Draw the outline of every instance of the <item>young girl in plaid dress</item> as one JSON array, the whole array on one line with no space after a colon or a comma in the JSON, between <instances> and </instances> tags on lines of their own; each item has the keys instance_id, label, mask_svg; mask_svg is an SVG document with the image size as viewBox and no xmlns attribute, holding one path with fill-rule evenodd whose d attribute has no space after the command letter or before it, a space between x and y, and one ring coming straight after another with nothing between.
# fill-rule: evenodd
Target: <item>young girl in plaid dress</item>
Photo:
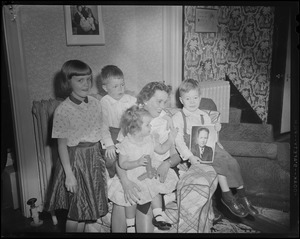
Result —
<instances>
[{"instance_id":1,"label":"young girl in plaid dress","mask_svg":"<svg viewBox=\"0 0 300 239\"><path fill-rule=\"evenodd\" d=\"M88 96L91 87L92 79L92 69L85 63L78 60L69 60L63 65L60 73L62 90L69 96L56 108L53 121L52 138L57 138L60 161L57 163L54 175L51 193L49 199L48 211L53 211L57 209L68 209L66 225L66 232L83 232L85 227L85 223L89 221L95 221L99 218L107 214L108 210L107 188L105 163L101 155L100 148L101 109L99 101L92 97Z\"/></svg>"}]
</instances>

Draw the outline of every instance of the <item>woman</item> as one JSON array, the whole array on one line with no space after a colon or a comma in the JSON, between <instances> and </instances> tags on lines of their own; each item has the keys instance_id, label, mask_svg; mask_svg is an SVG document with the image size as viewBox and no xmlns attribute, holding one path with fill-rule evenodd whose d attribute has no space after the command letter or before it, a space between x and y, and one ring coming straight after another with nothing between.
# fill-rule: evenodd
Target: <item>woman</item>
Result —
<instances>
[{"instance_id":1,"label":"woman","mask_svg":"<svg viewBox=\"0 0 300 239\"><path fill-rule=\"evenodd\" d=\"M151 122L151 133L153 134L158 133L160 142L164 142L167 138L169 131L168 127L172 127L171 122L166 115L167 115L164 109L168 100L169 95L172 88L160 82L150 82L141 90L137 97L137 104L147 110L153 118ZM152 223L153 214L149 203L142 205L138 205L136 216L136 224L137 232L154 232L154 227ZM140 190L138 186L127 178L126 172L117 166L117 172L121 181L124 191L124 196L126 200L133 204L137 203L139 197L138 192ZM161 182L164 182L169 171L170 167L174 167L180 162L180 158L177 154L170 156L169 150L166 154L160 155L156 154L157 159L158 157L162 162L157 169L157 174ZM125 209L124 207L114 204L112 212L112 232L126 232Z\"/></svg>"},{"instance_id":2,"label":"woman","mask_svg":"<svg viewBox=\"0 0 300 239\"><path fill-rule=\"evenodd\" d=\"M159 136L160 143L164 142L167 138L169 132L168 127L173 127L173 123L167 115L165 109L171 89L170 87L160 82L151 82L146 85L143 88L137 96L137 104L147 110L153 118L151 122L151 133L160 135ZM153 217L150 203L142 205L138 205L136 215L136 232L154 232L154 227L152 223ZM161 165L158 167L157 171L160 181L164 182L169 171L170 167L177 169L177 165L181 162L181 159L177 153L173 155L171 147L170 151L163 155L156 154L156 157L162 161ZM117 167L117 172L124 190L124 195L125 199L132 203L137 203L139 189L137 185L129 180L128 179L125 171ZM112 232L126 232L125 208L114 204L112 214ZM207 219L208 213L211 220L213 216L212 204L211 197L203 208L195 208L194 215L196 211L205 211L199 222L204 229L205 232L209 232L211 224ZM215 173L212 167L213 174L206 173L205 177L211 184L209 188L209 194L212 195L216 189L217 181L215 181ZM198 178L193 178L195 168L185 173L180 174L180 178L188 178L198 180ZM181 187L185 180L183 180L178 182ZM198 198L195 199L195 205L199 204ZM187 207L186 210L190 210Z\"/></svg>"}]
</instances>

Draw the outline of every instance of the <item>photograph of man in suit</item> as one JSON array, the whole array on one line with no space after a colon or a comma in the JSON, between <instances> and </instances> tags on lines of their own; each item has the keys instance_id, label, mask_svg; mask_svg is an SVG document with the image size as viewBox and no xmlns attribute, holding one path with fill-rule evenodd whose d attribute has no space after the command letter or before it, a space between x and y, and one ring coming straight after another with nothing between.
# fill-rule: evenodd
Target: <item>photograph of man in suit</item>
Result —
<instances>
[{"instance_id":1,"label":"photograph of man in suit","mask_svg":"<svg viewBox=\"0 0 300 239\"><path fill-rule=\"evenodd\" d=\"M206 145L208 140L209 134L209 129L204 127L200 127L197 131L197 143L193 145L192 150L191 150L193 154L201 159L201 161L212 162L213 160L213 149L210 147Z\"/></svg>"}]
</instances>

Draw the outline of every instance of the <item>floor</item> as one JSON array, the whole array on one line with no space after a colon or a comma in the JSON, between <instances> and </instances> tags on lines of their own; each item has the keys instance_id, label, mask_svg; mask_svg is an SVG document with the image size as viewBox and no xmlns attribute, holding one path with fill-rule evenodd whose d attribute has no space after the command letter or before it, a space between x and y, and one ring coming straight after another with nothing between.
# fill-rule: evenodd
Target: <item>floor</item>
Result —
<instances>
[{"instance_id":1,"label":"floor","mask_svg":"<svg viewBox=\"0 0 300 239\"><path fill-rule=\"evenodd\" d=\"M2 180L1 181L1 238L24 237L61 237L65 230L64 226L66 218L66 211L62 210L58 210L56 213L59 223L55 226L52 224L51 215L45 212L40 213L40 219L43 220L43 224L37 227L31 225L32 219L23 217L20 209L14 209L7 201L12 200L6 198L5 193L3 193ZM271 210L264 208L260 208L260 215L256 217L248 216L243 219L237 218L223 208L219 208L223 218L214 226L214 230L219 230L220 233L227 232L224 228L230 226L234 229L227 231L230 233L234 232L241 233L235 229L236 224L239 228L243 225L255 232L268 233L289 233L289 214L275 210ZM279 141L287 142L289 140L289 136L284 135Z\"/></svg>"},{"instance_id":2,"label":"floor","mask_svg":"<svg viewBox=\"0 0 300 239\"><path fill-rule=\"evenodd\" d=\"M212 233L256 233L289 234L289 214L275 210L263 208L257 208L261 214L255 217L250 215L242 219L234 216L225 208L219 208L220 212L222 216L220 221L215 224L212 229ZM31 225L33 219L24 217L19 209L9 208L1 208L1 237L11 238L14 237L55 237L64 235L65 228L64 227L66 216L66 210L59 210L55 212L59 222L58 225L54 226L50 214L45 212L40 213L40 218L43 222L43 224L39 226L35 226ZM85 236L90 236L90 234L85 234ZM96 236L93 232L91 236ZM171 232L176 232L176 230L172 230Z\"/></svg>"}]
</instances>

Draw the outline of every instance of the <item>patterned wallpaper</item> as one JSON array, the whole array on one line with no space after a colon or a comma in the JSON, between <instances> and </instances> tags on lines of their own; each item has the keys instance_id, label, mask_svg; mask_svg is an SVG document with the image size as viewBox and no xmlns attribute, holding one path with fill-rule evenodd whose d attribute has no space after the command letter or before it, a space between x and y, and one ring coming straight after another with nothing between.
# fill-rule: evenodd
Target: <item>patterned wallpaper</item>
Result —
<instances>
[{"instance_id":1,"label":"patterned wallpaper","mask_svg":"<svg viewBox=\"0 0 300 239\"><path fill-rule=\"evenodd\" d=\"M162 67L162 6L128 6L106 5L102 6L102 15L105 34L105 45L89 46L66 46L66 37L63 5L20 5L18 8L18 16L22 37L26 71L28 82L28 89L31 101L45 99L54 98L53 80L55 75L60 69L64 62L71 59L79 59L89 64L93 71L94 78L98 77L102 67L108 64L113 64L118 66L123 72L125 77L126 87L129 90L138 93L143 86L150 81L162 80L163 74Z\"/></svg>"},{"instance_id":2,"label":"patterned wallpaper","mask_svg":"<svg viewBox=\"0 0 300 239\"><path fill-rule=\"evenodd\" d=\"M202 81L207 81L224 80L227 75L263 121L267 122L270 74L272 51L273 21L274 23L274 7L260 6L194 6L186 6L184 9L184 78L193 78ZM195 32L195 18L196 8L212 8L217 10L217 33L203 33Z\"/></svg>"}]
</instances>

